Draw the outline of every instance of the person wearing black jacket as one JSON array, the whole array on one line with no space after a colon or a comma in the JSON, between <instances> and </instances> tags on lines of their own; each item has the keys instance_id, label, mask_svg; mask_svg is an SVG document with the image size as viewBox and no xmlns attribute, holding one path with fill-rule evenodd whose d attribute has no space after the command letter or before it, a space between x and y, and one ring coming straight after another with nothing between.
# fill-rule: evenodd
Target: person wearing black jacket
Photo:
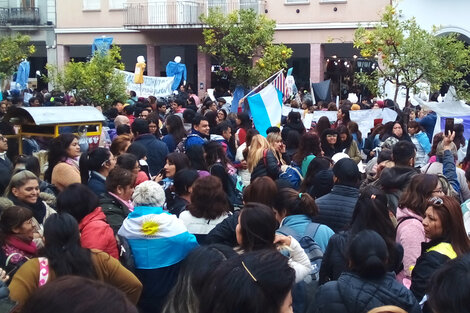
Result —
<instances>
[{"instance_id":1,"label":"person wearing black jacket","mask_svg":"<svg viewBox=\"0 0 470 313\"><path fill-rule=\"evenodd\" d=\"M319 210L319 214L312 221L329 226L333 231L337 232L344 229L351 222L355 205L359 197L359 192L358 185L360 177L360 173L356 164L352 159L346 158L340 160L334 165L333 170L335 184L331 192L315 200Z\"/></svg>"},{"instance_id":2,"label":"person wearing black jacket","mask_svg":"<svg viewBox=\"0 0 470 313\"><path fill-rule=\"evenodd\" d=\"M274 153L271 149L267 140L263 136L259 135L255 135L252 139L250 147L247 158L247 163L248 169L251 173L251 181L253 182L257 177L268 176L274 180L278 179L280 172L280 165Z\"/></svg>"},{"instance_id":3,"label":"person wearing black jacket","mask_svg":"<svg viewBox=\"0 0 470 313\"><path fill-rule=\"evenodd\" d=\"M333 129L325 129L321 135L321 148L325 156L330 158L335 154L339 152L341 152L341 144L339 138L339 134L337 130Z\"/></svg>"},{"instance_id":4,"label":"person wearing black jacket","mask_svg":"<svg viewBox=\"0 0 470 313\"><path fill-rule=\"evenodd\" d=\"M420 313L421 309L416 299L410 291L404 286L395 280L395 274L387 272L388 253L387 246L383 238L377 232L370 230L363 230L354 237L348 250L349 271L342 274L337 281L329 282L319 287L314 302L312 302L307 312L312 313L334 313L339 312L358 313L367 312L374 308L386 305L392 305L400 307L409 313Z\"/></svg>"},{"instance_id":5,"label":"person wearing black jacket","mask_svg":"<svg viewBox=\"0 0 470 313\"><path fill-rule=\"evenodd\" d=\"M337 280L341 274L348 270L347 249L355 235L361 231L366 229L376 231L383 239L387 246L388 259L387 266L387 271L393 271L398 272L402 269L403 247L395 242L396 234L395 227L390 219L387 204L387 199L384 193L379 189L372 186L368 186L363 189L354 209L352 220L348 230L337 233L330 238L327 248L323 257L322 264L320 271L320 284L324 284L328 281Z\"/></svg>"},{"instance_id":6,"label":"person wearing black jacket","mask_svg":"<svg viewBox=\"0 0 470 313\"><path fill-rule=\"evenodd\" d=\"M162 141L156 138L149 130L149 124L147 120L141 119L136 119L132 125L131 128L135 138L134 142L141 144L146 147L148 152L147 157L147 161L149 168L150 174L153 176L157 175L164 166L166 157L169 152L167 145Z\"/></svg>"},{"instance_id":7,"label":"person wearing black jacket","mask_svg":"<svg viewBox=\"0 0 470 313\"><path fill-rule=\"evenodd\" d=\"M8 157L7 155L8 145L7 139L1 134L0 135L0 193L3 194L10 180L12 173L13 167L12 163Z\"/></svg>"},{"instance_id":8,"label":"person wearing black jacket","mask_svg":"<svg viewBox=\"0 0 470 313\"><path fill-rule=\"evenodd\" d=\"M283 126L281 134L283 141L286 142L288 137L289 132L293 130L298 132L300 134L298 135L303 135L306 131L301 118L301 114L298 112L291 111L288 115L286 124Z\"/></svg>"}]
</instances>

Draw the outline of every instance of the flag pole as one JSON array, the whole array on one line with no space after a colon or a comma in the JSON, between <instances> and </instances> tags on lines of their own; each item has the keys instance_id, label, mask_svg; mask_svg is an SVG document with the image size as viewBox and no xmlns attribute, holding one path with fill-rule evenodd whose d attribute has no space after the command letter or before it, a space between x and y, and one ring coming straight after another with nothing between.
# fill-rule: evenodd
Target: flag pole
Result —
<instances>
[{"instance_id":1,"label":"flag pole","mask_svg":"<svg viewBox=\"0 0 470 313\"><path fill-rule=\"evenodd\" d=\"M254 88L246 95L242 98L239 100L241 101L245 99L250 95L252 94L254 90L255 90L262 85L268 81L272 78L279 75L284 69L281 69L281 70L277 72L261 83Z\"/></svg>"}]
</instances>

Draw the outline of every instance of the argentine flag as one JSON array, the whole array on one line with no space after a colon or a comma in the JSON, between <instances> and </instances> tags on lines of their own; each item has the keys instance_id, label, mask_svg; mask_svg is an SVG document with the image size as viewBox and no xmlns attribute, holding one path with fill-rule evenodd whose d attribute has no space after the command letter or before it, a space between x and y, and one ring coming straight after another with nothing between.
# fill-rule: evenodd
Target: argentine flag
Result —
<instances>
[{"instance_id":1,"label":"argentine flag","mask_svg":"<svg viewBox=\"0 0 470 313\"><path fill-rule=\"evenodd\" d=\"M175 216L158 207L146 207L143 206L134 208L134 211L130 213L117 233L127 239L131 248L135 261L135 265L137 269L153 269L165 267L173 265L184 259L191 250L198 246L195 236L189 233L184 223Z\"/></svg>"},{"instance_id":2,"label":"argentine flag","mask_svg":"<svg viewBox=\"0 0 470 313\"><path fill-rule=\"evenodd\" d=\"M249 103L252 116L256 128L262 136L266 137L266 129L272 126L280 126L282 111L282 102L283 94L271 84L268 85L256 94L248 97L247 99Z\"/></svg>"}]
</instances>

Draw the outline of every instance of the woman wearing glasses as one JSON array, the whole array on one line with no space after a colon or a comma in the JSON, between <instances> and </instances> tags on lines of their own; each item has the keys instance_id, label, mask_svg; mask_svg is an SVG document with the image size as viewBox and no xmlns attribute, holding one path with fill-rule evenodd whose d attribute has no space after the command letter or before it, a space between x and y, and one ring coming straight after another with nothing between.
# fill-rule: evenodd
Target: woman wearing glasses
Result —
<instances>
[{"instance_id":1,"label":"woman wearing glasses","mask_svg":"<svg viewBox=\"0 0 470 313\"><path fill-rule=\"evenodd\" d=\"M332 156L338 152L341 152L341 146L340 141L338 138L339 134L338 133L335 129L327 129L325 130L324 130L321 136L321 146L323 153L324 151L324 156L331 158Z\"/></svg>"},{"instance_id":2,"label":"woman wearing glasses","mask_svg":"<svg viewBox=\"0 0 470 313\"><path fill-rule=\"evenodd\" d=\"M428 243L422 243L422 252L416 263L416 265L412 271L412 279L411 290L419 302L423 297L431 277L442 265L448 261L466 253L470 252L470 241L467 235L464 227L462 213L459 202L452 197L444 196L439 197L434 197L430 199L422 222L426 238L430 240Z\"/></svg>"}]
</instances>

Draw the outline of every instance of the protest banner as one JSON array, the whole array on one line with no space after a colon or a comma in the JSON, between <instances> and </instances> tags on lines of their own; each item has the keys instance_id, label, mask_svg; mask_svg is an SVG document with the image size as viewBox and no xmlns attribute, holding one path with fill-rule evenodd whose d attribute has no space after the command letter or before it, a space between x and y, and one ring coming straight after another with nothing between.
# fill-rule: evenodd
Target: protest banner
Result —
<instances>
[{"instance_id":1,"label":"protest banner","mask_svg":"<svg viewBox=\"0 0 470 313\"><path fill-rule=\"evenodd\" d=\"M390 109L386 108L384 109L370 109L364 110L350 111L350 116L351 120L357 123L362 134L367 134L374 125L374 119L383 119L382 123L384 124L391 121L396 121L397 113ZM337 120L337 111L315 111L312 113L305 113L305 110L299 109L295 109L287 106L283 106L282 115L286 116L292 111L299 112L301 115L303 123L306 129L310 129L312 122L318 122L319 118L323 116L327 116L331 124Z\"/></svg>"},{"instance_id":2,"label":"protest banner","mask_svg":"<svg viewBox=\"0 0 470 313\"><path fill-rule=\"evenodd\" d=\"M163 97L171 95L172 93L171 87L173 82L173 77L160 77L144 76L144 82L141 84L134 84L134 73L125 71L117 70L118 72L123 74L125 78L126 86L127 90L131 90L135 91L138 97L147 97L151 95L157 97Z\"/></svg>"}]
</instances>

